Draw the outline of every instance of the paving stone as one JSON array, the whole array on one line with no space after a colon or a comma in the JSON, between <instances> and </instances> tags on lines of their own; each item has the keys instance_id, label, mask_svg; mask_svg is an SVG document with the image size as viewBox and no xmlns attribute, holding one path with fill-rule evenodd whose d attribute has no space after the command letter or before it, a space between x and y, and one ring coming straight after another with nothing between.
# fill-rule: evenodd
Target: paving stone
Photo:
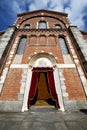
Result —
<instances>
[{"instance_id":1,"label":"paving stone","mask_svg":"<svg viewBox=\"0 0 87 130\"><path fill-rule=\"evenodd\" d=\"M57 122L59 123L55 123L56 130L68 130L68 129L64 122Z\"/></svg>"},{"instance_id":2,"label":"paving stone","mask_svg":"<svg viewBox=\"0 0 87 130\"><path fill-rule=\"evenodd\" d=\"M22 112L24 113L19 112L15 113L7 112L9 113L0 113L0 130L87 130L87 110L83 111L67 112L60 112L55 110L57 109L49 108L32 108L27 112Z\"/></svg>"},{"instance_id":3,"label":"paving stone","mask_svg":"<svg viewBox=\"0 0 87 130\"><path fill-rule=\"evenodd\" d=\"M66 122L68 129L70 130L87 130L87 128L85 129L84 129L83 125L79 122L75 121L77 122L72 121L74 122Z\"/></svg>"}]
</instances>

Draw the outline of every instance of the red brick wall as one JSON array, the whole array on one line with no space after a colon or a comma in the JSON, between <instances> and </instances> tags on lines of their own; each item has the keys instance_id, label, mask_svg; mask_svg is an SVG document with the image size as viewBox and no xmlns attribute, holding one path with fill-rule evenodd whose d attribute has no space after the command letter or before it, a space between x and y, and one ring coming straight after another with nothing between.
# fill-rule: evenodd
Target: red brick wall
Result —
<instances>
[{"instance_id":1,"label":"red brick wall","mask_svg":"<svg viewBox=\"0 0 87 130\"><path fill-rule=\"evenodd\" d=\"M24 51L22 62L24 64L25 64L29 63L29 59L28 61L29 57L30 57L34 55L34 52L37 52L38 53L42 51L42 50L46 52L47 53L53 52L52 53L53 56L58 58L57 63L64 63L64 62L61 49L60 46L59 39L58 41L58 36L54 36L53 38L49 38L51 37L49 36L54 34L55 35L59 35L60 33L60 31L56 32L58 31L43 31L45 32L39 31L41 30L37 31L39 30L33 31L29 31L31 30L27 31L26 30L21 32L20 30L16 35L18 37L19 37L23 35L26 35L27 37L27 41L25 46ZM40 39L40 36L36 38L35 36L33 40L31 38L32 34L33 35L37 36L38 34L43 35L44 32L45 37L47 35L50 35L48 36L46 38L46 40L45 45L43 40L40 44L39 40L40 41L44 39ZM63 34L67 36L68 36L67 32L64 32L62 31ZM35 40L38 39L37 41ZM32 40L32 44L31 42Z\"/></svg>"},{"instance_id":2,"label":"red brick wall","mask_svg":"<svg viewBox=\"0 0 87 130\"><path fill-rule=\"evenodd\" d=\"M22 29L24 29L24 27L26 24L30 24L31 25L31 29L27 30L28 29L18 31L17 36L19 36L26 35L27 37L27 41L24 51L24 53L22 61L23 64L29 63L29 57L31 57L35 54L33 53L36 52L38 53L42 51L42 50L46 52L47 53L48 53L52 52L53 56L58 58L57 62L60 63L64 63L63 57L62 54L59 43L58 38L58 37L61 33L61 35L66 35L66 36L68 35L67 31L63 30L49 30L51 29L55 29L55 25L58 24L63 28L61 29L66 29L66 23L68 27L69 23L69 21L67 19L65 15L55 14L54 13L49 15L50 11L49 13L45 12L44 11L44 16L41 15L41 12L39 12L34 14L35 16L36 17L32 17L32 13L24 15L19 17L16 23L16 25L19 24L19 28ZM43 30L38 30L37 28L39 21L46 21L47 23L47 25L49 29L44 30L42 29ZM35 30L30 30L32 29L37 29ZM31 38L33 35L33 39ZM39 46L36 45L39 44Z\"/></svg>"},{"instance_id":3,"label":"red brick wall","mask_svg":"<svg viewBox=\"0 0 87 130\"><path fill-rule=\"evenodd\" d=\"M5 83L3 87L3 90L0 97L0 100L18 100L18 93L20 92L20 88L21 84L20 83L22 74L22 70L20 69L10 69L6 79Z\"/></svg>"},{"instance_id":4,"label":"red brick wall","mask_svg":"<svg viewBox=\"0 0 87 130\"><path fill-rule=\"evenodd\" d=\"M35 47L30 47L26 45L24 52L24 53L22 61L23 64L29 63L29 59L28 61L29 57L30 57L34 55L34 51L35 52L39 53L43 50L47 53L53 52L52 53L54 57L58 57L58 61L56 62L63 63L64 63L62 53L61 55L61 51L60 47L56 46L55 47L51 46L52 47L45 47L47 46L43 47L42 46L40 47L41 46Z\"/></svg>"},{"instance_id":5,"label":"red brick wall","mask_svg":"<svg viewBox=\"0 0 87 130\"><path fill-rule=\"evenodd\" d=\"M37 52L38 53L42 51L42 50L46 52L47 53L53 52L52 53L54 57L58 57L58 58L57 62L60 63L64 63L63 57L62 54L59 43L58 38L57 34L58 36L61 32L62 36L64 33L66 36L67 32L66 31L62 31L61 29L61 31L47 30L38 30L40 31L36 30L34 31L30 30L32 31L28 30L28 31L26 30L22 31L24 30L20 31L17 34L17 36L25 35L29 37L27 37L27 42L24 50L24 54L23 56L22 63L25 64L29 62L28 60L29 58L27 57L30 57L34 55L34 52ZM31 24L31 28L35 28L35 30L38 22L39 24L39 21L44 20L48 23L49 30L50 29L55 29L55 24L60 24L63 29L66 29L65 25L64 24L64 23L59 20L55 18L47 17L36 17L34 18L33 18L26 20L21 24L20 28L23 29L26 24ZM31 38L33 35L33 39ZM61 19L63 18L61 17L60 17ZM37 36L38 34L38 38ZM40 45L37 45L38 44Z\"/></svg>"},{"instance_id":6,"label":"red brick wall","mask_svg":"<svg viewBox=\"0 0 87 130\"><path fill-rule=\"evenodd\" d=\"M32 22L32 26L33 28L36 27L36 22L37 22L39 17L43 18L40 20L45 20L48 21L46 20L50 21L50 26L54 27L53 26L53 22L54 23L56 24L58 21L58 19L61 26L62 24L62 22L60 21L62 21L68 25L70 24L69 20L67 19L67 15L66 15L62 13L54 13L56 12L53 13L52 11L46 12L48 11L40 11L38 12L37 10L36 12L32 13L34 12L30 12L26 14L21 14L23 15L18 16L18 18L15 24L17 27L17 25L21 25L21 27L24 27L25 24L30 24L28 23ZM55 18L55 22L54 20Z\"/></svg>"},{"instance_id":7,"label":"red brick wall","mask_svg":"<svg viewBox=\"0 0 87 130\"><path fill-rule=\"evenodd\" d=\"M65 80L66 90L67 91L69 95L69 99L72 100L80 100L85 99L85 95L82 84L81 83L81 82L76 69L64 69L63 72Z\"/></svg>"}]
</instances>

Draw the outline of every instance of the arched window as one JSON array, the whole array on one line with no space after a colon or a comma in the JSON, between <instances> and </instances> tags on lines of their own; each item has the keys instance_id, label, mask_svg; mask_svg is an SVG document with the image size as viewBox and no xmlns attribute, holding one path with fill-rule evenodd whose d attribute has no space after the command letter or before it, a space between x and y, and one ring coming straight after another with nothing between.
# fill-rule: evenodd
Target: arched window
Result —
<instances>
[{"instance_id":1,"label":"arched window","mask_svg":"<svg viewBox=\"0 0 87 130\"><path fill-rule=\"evenodd\" d=\"M17 52L17 54L21 55L22 54L23 54L26 41L26 37L22 37L19 44Z\"/></svg>"},{"instance_id":2,"label":"arched window","mask_svg":"<svg viewBox=\"0 0 87 130\"><path fill-rule=\"evenodd\" d=\"M30 24L28 24L24 26L24 29L30 29Z\"/></svg>"},{"instance_id":3,"label":"arched window","mask_svg":"<svg viewBox=\"0 0 87 130\"><path fill-rule=\"evenodd\" d=\"M57 24L55 25L55 29L61 29L61 26Z\"/></svg>"},{"instance_id":4,"label":"arched window","mask_svg":"<svg viewBox=\"0 0 87 130\"><path fill-rule=\"evenodd\" d=\"M62 54L69 54L69 52L64 38L63 37L59 37L60 46L62 51Z\"/></svg>"},{"instance_id":5,"label":"arched window","mask_svg":"<svg viewBox=\"0 0 87 130\"><path fill-rule=\"evenodd\" d=\"M47 25L45 21L40 21L39 24L38 28L41 29L46 29L47 27Z\"/></svg>"}]
</instances>

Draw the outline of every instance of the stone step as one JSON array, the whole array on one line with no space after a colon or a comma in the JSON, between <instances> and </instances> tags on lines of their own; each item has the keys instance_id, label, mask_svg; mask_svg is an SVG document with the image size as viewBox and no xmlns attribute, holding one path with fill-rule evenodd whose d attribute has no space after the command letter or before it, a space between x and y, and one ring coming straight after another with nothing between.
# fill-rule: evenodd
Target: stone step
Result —
<instances>
[{"instance_id":1,"label":"stone step","mask_svg":"<svg viewBox=\"0 0 87 130\"><path fill-rule=\"evenodd\" d=\"M35 104L35 105L32 106L51 106L44 100L37 100Z\"/></svg>"},{"instance_id":2,"label":"stone step","mask_svg":"<svg viewBox=\"0 0 87 130\"><path fill-rule=\"evenodd\" d=\"M32 106L29 111L29 112L33 113L31 112L42 112L40 113L47 112L58 112L58 108L57 110L54 106L33 106L35 107Z\"/></svg>"}]
</instances>

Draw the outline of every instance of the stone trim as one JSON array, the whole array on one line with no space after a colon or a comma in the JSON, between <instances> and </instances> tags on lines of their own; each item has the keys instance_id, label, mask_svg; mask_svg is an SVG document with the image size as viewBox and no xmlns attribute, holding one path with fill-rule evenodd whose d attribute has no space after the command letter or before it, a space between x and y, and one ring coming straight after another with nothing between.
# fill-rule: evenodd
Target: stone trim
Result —
<instances>
[{"instance_id":1,"label":"stone trim","mask_svg":"<svg viewBox=\"0 0 87 130\"><path fill-rule=\"evenodd\" d=\"M77 27L73 26L70 26L69 28L71 32L73 37L74 37L76 41L78 46L80 47L81 51L83 54L86 61L87 61L87 49L86 51L87 47L87 43L85 39L84 40L83 36ZM74 62L77 67L78 72L83 86L83 88L85 92L85 93L87 97L87 80L84 74L84 72L80 64L80 62L77 56L75 51L74 50L70 40L68 39L70 45L69 45L73 56ZM84 42L84 47L83 45Z\"/></svg>"},{"instance_id":2,"label":"stone trim","mask_svg":"<svg viewBox=\"0 0 87 130\"><path fill-rule=\"evenodd\" d=\"M0 42L0 61L6 48L15 30L15 28L13 27L9 27L5 32L5 33L1 39Z\"/></svg>"},{"instance_id":3,"label":"stone trim","mask_svg":"<svg viewBox=\"0 0 87 130\"><path fill-rule=\"evenodd\" d=\"M23 55L20 55L16 54L13 60L13 64L21 64L22 59Z\"/></svg>"},{"instance_id":4,"label":"stone trim","mask_svg":"<svg viewBox=\"0 0 87 130\"><path fill-rule=\"evenodd\" d=\"M32 75L32 73L31 69L28 69L27 73L27 77L25 85L24 96L22 108L21 112L22 111L23 112L28 110L27 106L28 96L30 88L31 79Z\"/></svg>"},{"instance_id":5,"label":"stone trim","mask_svg":"<svg viewBox=\"0 0 87 130\"><path fill-rule=\"evenodd\" d=\"M78 101L74 100L67 100L69 101L64 101L65 110L70 111L74 111L83 109L87 109L87 101L85 100L76 100Z\"/></svg>"},{"instance_id":6,"label":"stone trim","mask_svg":"<svg viewBox=\"0 0 87 130\"><path fill-rule=\"evenodd\" d=\"M59 77L61 89L63 98L63 100L68 100L68 93L66 91L66 87L64 81L65 79L63 75L63 68L60 68L58 69L59 73Z\"/></svg>"},{"instance_id":7,"label":"stone trim","mask_svg":"<svg viewBox=\"0 0 87 130\"><path fill-rule=\"evenodd\" d=\"M60 68L76 68L75 64L57 64L57 67Z\"/></svg>"},{"instance_id":8,"label":"stone trim","mask_svg":"<svg viewBox=\"0 0 87 130\"><path fill-rule=\"evenodd\" d=\"M4 69L0 78L0 94L1 94L5 80L8 72L8 68L4 68Z\"/></svg>"},{"instance_id":9,"label":"stone trim","mask_svg":"<svg viewBox=\"0 0 87 130\"><path fill-rule=\"evenodd\" d=\"M0 100L0 112L20 112L21 110L22 105L22 101L4 101Z\"/></svg>"},{"instance_id":10,"label":"stone trim","mask_svg":"<svg viewBox=\"0 0 87 130\"><path fill-rule=\"evenodd\" d=\"M63 98L62 96L63 94L62 93L60 81L58 71L58 69L55 69L53 73L54 75L54 79L56 91L59 103L60 109L62 111L66 110L64 108Z\"/></svg>"},{"instance_id":11,"label":"stone trim","mask_svg":"<svg viewBox=\"0 0 87 130\"><path fill-rule=\"evenodd\" d=\"M57 68L76 68L75 64L57 64L57 66L56 64ZM28 68L30 66L27 64L12 64L11 63L10 68ZM48 67L49 67L49 66L48 65Z\"/></svg>"},{"instance_id":12,"label":"stone trim","mask_svg":"<svg viewBox=\"0 0 87 130\"><path fill-rule=\"evenodd\" d=\"M15 43L13 45L9 55L8 59L6 63L6 66L3 70L2 74L0 78L0 94L1 94L4 83L9 69L9 65L11 64L12 59L15 52L15 48L17 47L17 42L19 39L20 38L16 38ZM14 28L8 28L8 30L7 30L5 35L6 35L11 38L12 35L14 31ZM8 42L5 44L8 44L9 40ZM9 34L10 35L7 34L8 32ZM6 42L6 41L5 40L5 42ZM0 42L0 44L1 44L1 43Z\"/></svg>"},{"instance_id":13,"label":"stone trim","mask_svg":"<svg viewBox=\"0 0 87 130\"><path fill-rule=\"evenodd\" d=\"M25 69L28 68L28 64L11 64L10 68L21 68Z\"/></svg>"},{"instance_id":14,"label":"stone trim","mask_svg":"<svg viewBox=\"0 0 87 130\"><path fill-rule=\"evenodd\" d=\"M70 30L72 33L77 42L77 43L80 48L83 55L84 55L85 61L87 61L87 42L83 37L83 36L77 27L72 26L71 25ZM84 44L83 45L83 43L84 43Z\"/></svg>"},{"instance_id":15,"label":"stone trim","mask_svg":"<svg viewBox=\"0 0 87 130\"><path fill-rule=\"evenodd\" d=\"M18 45L19 38L18 36L15 40L14 44L13 45L9 54L8 61L7 59L6 66L8 66L8 68L11 63L14 55L17 47Z\"/></svg>"},{"instance_id":16,"label":"stone trim","mask_svg":"<svg viewBox=\"0 0 87 130\"><path fill-rule=\"evenodd\" d=\"M22 100L23 102L24 95L24 91L26 86L27 74L28 70L29 69L25 68L23 70L21 82L19 83L21 83L20 92L18 95L18 100L21 101Z\"/></svg>"}]
</instances>

